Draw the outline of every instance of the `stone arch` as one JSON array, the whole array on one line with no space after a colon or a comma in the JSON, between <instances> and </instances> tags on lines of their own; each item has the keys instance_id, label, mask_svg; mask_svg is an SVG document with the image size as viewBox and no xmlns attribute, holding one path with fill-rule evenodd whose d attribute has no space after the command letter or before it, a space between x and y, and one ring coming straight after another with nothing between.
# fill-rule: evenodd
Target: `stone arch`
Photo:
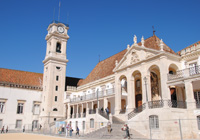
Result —
<instances>
[{"instance_id":1,"label":"stone arch","mask_svg":"<svg viewBox=\"0 0 200 140\"><path fill-rule=\"evenodd\" d=\"M120 81L121 91L121 95L123 93L127 93L128 89L127 88L127 77L125 75L121 75L123 76L120 76L119 81Z\"/></svg>"},{"instance_id":2,"label":"stone arch","mask_svg":"<svg viewBox=\"0 0 200 140\"><path fill-rule=\"evenodd\" d=\"M133 72L132 75L132 76L134 80L134 82L132 86L134 86L134 87L133 90L134 88L133 94L134 92L135 107L138 107L142 105L142 83L141 72L138 70L137 70Z\"/></svg>"},{"instance_id":3,"label":"stone arch","mask_svg":"<svg viewBox=\"0 0 200 140\"><path fill-rule=\"evenodd\" d=\"M173 63L169 65L168 69L168 73L171 74L176 74L176 70L177 72L179 68L178 67L176 64Z\"/></svg>"},{"instance_id":4,"label":"stone arch","mask_svg":"<svg viewBox=\"0 0 200 140\"><path fill-rule=\"evenodd\" d=\"M157 100L161 100L162 96L161 95L161 85L160 70L159 66L155 65L151 65L149 68L150 78L150 82L151 96L151 100L153 101Z\"/></svg>"},{"instance_id":5,"label":"stone arch","mask_svg":"<svg viewBox=\"0 0 200 140\"><path fill-rule=\"evenodd\" d=\"M58 111L58 109L56 108L54 108L53 111Z\"/></svg>"},{"instance_id":6,"label":"stone arch","mask_svg":"<svg viewBox=\"0 0 200 140\"><path fill-rule=\"evenodd\" d=\"M57 53L61 53L61 44L62 43L58 42L56 44L56 51Z\"/></svg>"}]
</instances>

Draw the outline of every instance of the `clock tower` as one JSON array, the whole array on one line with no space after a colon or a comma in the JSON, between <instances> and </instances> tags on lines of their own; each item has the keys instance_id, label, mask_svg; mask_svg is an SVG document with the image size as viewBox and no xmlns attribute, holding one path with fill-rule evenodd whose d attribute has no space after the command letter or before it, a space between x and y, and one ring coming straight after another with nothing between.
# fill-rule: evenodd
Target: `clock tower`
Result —
<instances>
[{"instance_id":1,"label":"clock tower","mask_svg":"<svg viewBox=\"0 0 200 140\"><path fill-rule=\"evenodd\" d=\"M69 28L67 24L65 24L58 22L54 22L48 26L48 33L45 38L47 42L45 59L43 61L44 65L43 80L43 88L42 101L40 117L40 123L42 124L42 128L48 128L52 122L56 121L57 120L64 119L65 117L64 109L65 109L63 101L64 97L65 87L66 67L67 61L68 63L66 52L67 41L69 37L67 33Z\"/></svg>"}]
</instances>

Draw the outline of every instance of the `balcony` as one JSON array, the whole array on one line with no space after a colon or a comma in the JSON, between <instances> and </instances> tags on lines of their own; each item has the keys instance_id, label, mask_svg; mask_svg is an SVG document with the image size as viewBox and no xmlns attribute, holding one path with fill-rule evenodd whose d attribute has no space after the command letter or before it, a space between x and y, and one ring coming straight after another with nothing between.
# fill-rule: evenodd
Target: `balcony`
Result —
<instances>
[{"instance_id":1,"label":"balcony","mask_svg":"<svg viewBox=\"0 0 200 140\"><path fill-rule=\"evenodd\" d=\"M74 98L70 98L70 101L71 103L76 102L90 100L97 99L97 95L99 99L100 98L106 96L113 95L114 93L114 88L110 88L112 89L108 89L104 91L98 91L98 93L96 92L97 93L92 93L87 95Z\"/></svg>"},{"instance_id":2,"label":"balcony","mask_svg":"<svg viewBox=\"0 0 200 140\"><path fill-rule=\"evenodd\" d=\"M185 69L177 71L176 72L175 74L168 74L168 81L174 80L182 78L188 78L192 76L199 75L200 75L200 66L195 66L193 67L192 67Z\"/></svg>"}]
</instances>

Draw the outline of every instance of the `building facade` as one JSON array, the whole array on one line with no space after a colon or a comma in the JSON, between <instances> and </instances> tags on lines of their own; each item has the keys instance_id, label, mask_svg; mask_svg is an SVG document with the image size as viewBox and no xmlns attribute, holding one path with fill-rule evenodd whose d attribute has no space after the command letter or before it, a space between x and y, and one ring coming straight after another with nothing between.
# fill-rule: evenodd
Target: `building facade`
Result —
<instances>
[{"instance_id":1,"label":"building facade","mask_svg":"<svg viewBox=\"0 0 200 140\"><path fill-rule=\"evenodd\" d=\"M55 125L54 121L65 121L71 124L74 129L78 125L81 131L90 132L105 126L108 121L112 121L113 116L128 123L130 128L148 137L149 137L149 131L153 131L151 137L156 138L176 138L177 135L168 130L174 125L158 125L160 120L186 119L195 121L185 123L189 132L186 134L188 138L199 138L200 128L200 66L200 41L193 44L176 53L160 39L155 35L146 39L143 36L139 44L136 36L133 37L133 44L129 45L122 51L98 63L89 75L84 79L66 77L67 67L67 42L69 37L67 32L69 28L66 24L55 22L49 25L46 39L47 43L46 54L44 61L44 73L38 76L35 72L33 78L27 81L36 81L36 85L32 84L35 82L24 83L20 81L25 81L30 72L26 72L18 71L22 76L24 72L25 78L17 77L13 79L16 75L16 70L1 69L0 86L0 100L1 106L0 125L13 123L15 127L21 126L24 124L41 124L46 129ZM6 118L9 113L16 117L10 119ZM131 123L137 121L148 121L148 123ZM109 115L105 114L105 109L109 110ZM33 112L36 110L36 114Z\"/></svg>"}]
</instances>

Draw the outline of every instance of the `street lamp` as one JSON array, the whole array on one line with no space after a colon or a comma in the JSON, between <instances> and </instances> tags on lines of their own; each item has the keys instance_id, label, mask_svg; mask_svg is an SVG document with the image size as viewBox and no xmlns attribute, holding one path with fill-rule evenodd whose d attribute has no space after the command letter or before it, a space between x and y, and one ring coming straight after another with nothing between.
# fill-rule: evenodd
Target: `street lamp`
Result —
<instances>
[{"instance_id":1,"label":"street lamp","mask_svg":"<svg viewBox=\"0 0 200 140\"><path fill-rule=\"evenodd\" d=\"M148 101L147 88L147 77L144 77L143 79L145 82L146 94L146 102L148 102Z\"/></svg>"}]
</instances>

